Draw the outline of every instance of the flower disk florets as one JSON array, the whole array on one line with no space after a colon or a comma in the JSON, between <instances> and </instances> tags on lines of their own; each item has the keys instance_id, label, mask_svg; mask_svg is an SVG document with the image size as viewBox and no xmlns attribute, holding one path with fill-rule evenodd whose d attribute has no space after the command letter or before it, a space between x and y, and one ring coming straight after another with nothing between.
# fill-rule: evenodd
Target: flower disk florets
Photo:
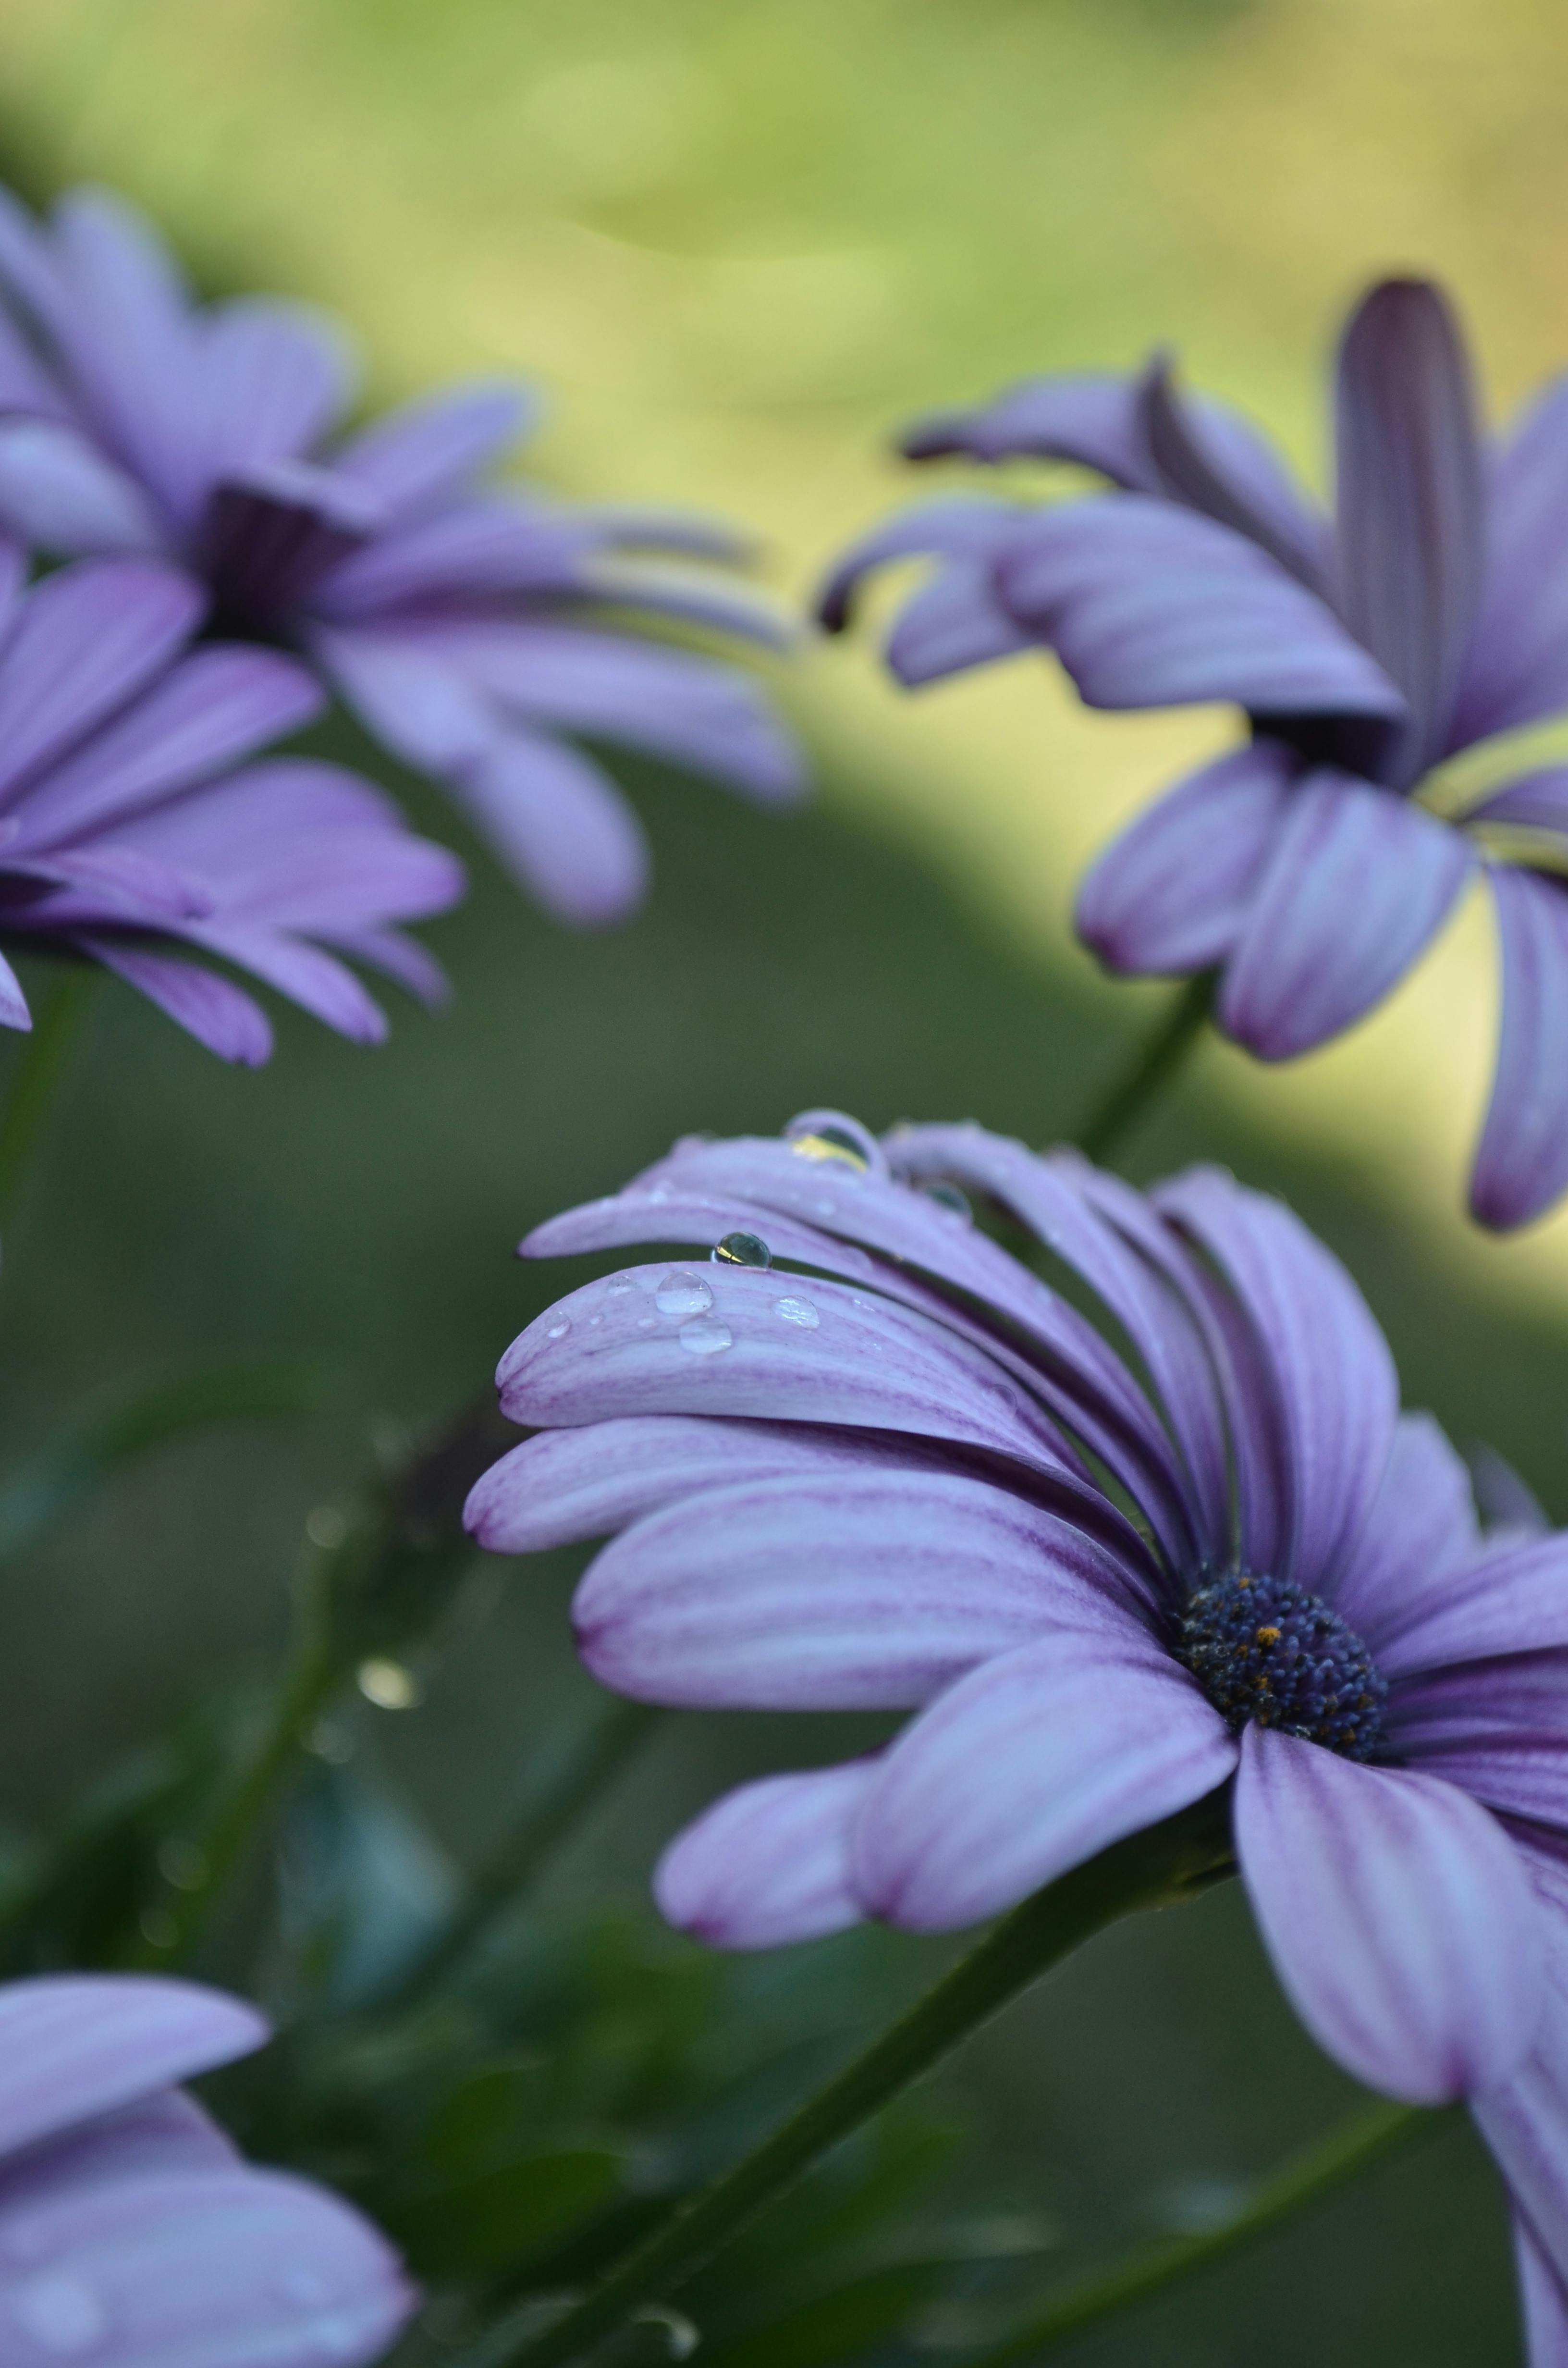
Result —
<instances>
[{"instance_id":1,"label":"flower disk florets","mask_svg":"<svg viewBox=\"0 0 1568 2368\"><path fill-rule=\"evenodd\" d=\"M1373 1758L1383 1739L1383 1707L1389 1690L1363 1641L1325 1603L1290 1581L1233 1572L1195 1591L1183 1614L1177 1652L1217 1710L1237 1730L1252 1722L1308 1740L1358 1762Z\"/></svg>"}]
</instances>

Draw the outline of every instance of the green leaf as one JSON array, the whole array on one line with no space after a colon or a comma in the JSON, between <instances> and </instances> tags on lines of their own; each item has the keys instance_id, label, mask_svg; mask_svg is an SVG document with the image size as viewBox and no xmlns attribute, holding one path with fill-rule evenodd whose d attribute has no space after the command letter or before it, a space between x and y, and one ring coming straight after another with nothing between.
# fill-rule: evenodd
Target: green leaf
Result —
<instances>
[{"instance_id":1,"label":"green leaf","mask_svg":"<svg viewBox=\"0 0 1568 2368\"><path fill-rule=\"evenodd\" d=\"M119 1468L173 1440L222 1422L301 1417L318 1408L326 1394L318 1370L298 1364L223 1363L132 1387L42 1448L33 1459L0 1480L0 1562L17 1555L75 1509Z\"/></svg>"},{"instance_id":2,"label":"green leaf","mask_svg":"<svg viewBox=\"0 0 1568 2368\"><path fill-rule=\"evenodd\" d=\"M622 2187L625 2157L619 2149L585 2146L536 2153L417 2192L409 2188L376 2198L379 2215L421 2276L440 2279L492 2277L513 2271L559 2244L576 2226L614 2201Z\"/></svg>"},{"instance_id":3,"label":"green leaf","mask_svg":"<svg viewBox=\"0 0 1568 2368\"><path fill-rule=\"evenodd\" d=\"M951 2266L941 2260L895 2263L870 2271L783 2314L765 2328L702 2352L707 2368L830 2368L900 2334L943 2289Z\"/></svg>"}]
</instances>

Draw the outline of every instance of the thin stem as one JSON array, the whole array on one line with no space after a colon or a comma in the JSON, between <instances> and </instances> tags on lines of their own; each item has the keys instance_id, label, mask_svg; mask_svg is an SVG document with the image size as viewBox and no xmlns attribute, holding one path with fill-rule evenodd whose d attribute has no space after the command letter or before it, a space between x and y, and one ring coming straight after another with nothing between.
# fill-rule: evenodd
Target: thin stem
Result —
<instances>
[{"instance_id":1,"label":"thin stem","mask_svg":"<svg viewBox=\"0 0 1568 2368\"><path fill-rule=\"evenodd\" d=\"M1073 1139L1086 1157L1102 1163L1185 1063L1210 1017L1218 979L1217 970L1197 973L1170 1000L1153 1031L1137 1052L1128 1068L1113 1083Z\"/></svg>"},{"instance_id":2,"label":"thin stem","mask_svg":"<svg viewBox=\"0 0 1568 2368\"><path fill-rule=\"evenodd\" d=\"M1330 2132L1303 2147L1254 2186L1236 2209L1207 2230L1153 2237L1129 2250L1119 2260L1067 2284L1038 2313L994 2344L967 2355L964 2368L1006 2368L1043 2357L1104 2321L1123 2313L1257 2241L1411 2141L1442 2125L1445 2116L1419 2108L1381 2102L1358 2109Z\"/></svg>"},{"instance_id":3,"label":"thin stem","mask_svg":"<svg viewBox=\"0 0 1568 2368\"><path fill-rule=\"evenodd\" d=\"M1016 1995L1096 1931L1131 1910L1182 1898L1231 1866L1228 1802L1221 1792L1158 1826L1123 1840L1022 1903L903 2017L746 2157L683 2205L623 2259L588 2295L546 2329L503 2353L493 2368L546 2368L573 2359L649 2302L664 2298L757 2212L820 2157L947 2055Z\"/></svg>"},{"instance_id":4,"label":"thin stem","mask_svg":"<svg viewBox=\"0 0 1568 2368\"><path fill-rule=\"evenodd\" d=\"M647 1704L616 1701L598 1715L586 1736L577 1736L547 1778L539 1796L508 1827L473 1872L455 1909L374 2003L379 2010L403 2004L435 1986L474 1948L493 1921L518 1901L553 1851L611 1785L665 1714Z\"/></svg>"},{"instance_id":5,"label":"thin stem","mask_svg":"<svg viewBox=\"0 0 1568 2368\"><path fill-rule=\"evenodd\" d=\"M9 1224L34 1151L39 1144L58 1088L83 1029L99 978L98 973L85 964L70 968L60 980L23 1048L0 1117L0 1225Z\"/></svg>"}]
</instances>

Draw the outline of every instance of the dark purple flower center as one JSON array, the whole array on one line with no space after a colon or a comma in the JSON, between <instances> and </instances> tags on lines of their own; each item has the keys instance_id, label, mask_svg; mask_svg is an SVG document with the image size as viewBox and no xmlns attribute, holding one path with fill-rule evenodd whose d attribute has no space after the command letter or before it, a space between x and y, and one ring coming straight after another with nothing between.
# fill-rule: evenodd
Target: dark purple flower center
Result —
<instances>
[{"instance_id":1,"label":"dark purple flower center","mask_svg":"<svg viewBox=\"0 0 1568 2368\"><path fill-rule=\"evenodd\" d=\"M1370 1759L1383 1741L1382 1712L1388 1687L1361 1638L1327 1605L1292 1582L1234 1571L1195 1590L1183 1613L1176 1652L1217 1710L1238 1731L1250 1721L1308 1740L1355 1760Z\"/></svg>"}]
</instances>

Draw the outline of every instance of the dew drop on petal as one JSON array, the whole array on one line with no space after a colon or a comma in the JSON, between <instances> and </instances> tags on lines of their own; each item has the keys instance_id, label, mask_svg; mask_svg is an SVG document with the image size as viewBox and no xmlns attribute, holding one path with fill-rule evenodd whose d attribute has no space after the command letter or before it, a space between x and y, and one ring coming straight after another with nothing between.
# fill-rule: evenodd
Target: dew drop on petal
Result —
<instances>
[{"instance_id":1,"label":"dew drop on petal","mask_svg":"<svg viewBox=\"0 0 1568 2368\"><path fill-rule=\"evenodd\" d=\"M710 1255L713 1263L744 1267L757 1269L767 1269L771 1264L771 1254L766 1243L756 1235L743 1231L728 1233L719 1242Z\"/></svg>"},{"instance_id":2,"label":"dew drop on petal","mask_svg":"<svg viewBox=\"0 0 1568 2368\"><path fill-rule=\"evenodd\" d=\"M551 1324L547 1329L547 1338L552 1340L557 1340L565 1337L571 1329L570 1319L562 1317Z\"/></svg>"},{"instance_id":3,"label":"dew drop on petal","mask_svg":"<svg viewBox=\"0 0 1568 2368\"><path fill-rule=\"evenodd\" d=\"M817 1308L809 1299L799 1296L785 1296L775 1301L773 1312L783 1321L805 1329L814 1329L819 1326L820 1318Z\"/></svg>"},{"instance_id":4,"label":"dew drop on petal","mask_svg":"<svg viewBox=\"0 0 1568 2368\"><path fill-rule=\"evenodd\" d=\"M634 1293L638 1287L631 1277L622 1275L610 1279L607 1284L605 1295L608 1297L622 1297Z\"/></svg>"},{"instance_id":5,"label":"dew drop on petal","mask_svg":"<svg viewBox=\"0 0 1568 2368\"><path fill-rule=\"evenodd\" d=\"M662 1314L672 1315L699 1315L706 1313L713 1304L712 1293L708 1284L699 1278L683 1272L673 1272L665 1276L654 1293L655 1304Z\"/></svg>"},{"instance_id":6,"label":"dew drop on petal","mask_svg":"<svg viewBox=\"0 0 1568 2368\"><path fill-rule=\"evenodd\" d=\"M824 1219L831 1218L835 1212L837 1204L834 1199L828 1196L821 1196L812 1202L813 1212L818 1216Z\"/></svg>"},{"instance_id":7,"label":"dew drop on petal","mask_svg":"<svg viewBox=\"0 0 1568 2368\"><path fill-rule=\"evenodd\" d=\"M733 1336L728 1327L721 1322L704 1317L697 1317L682 1326L677 1336L683 1349L695 1355L710 1355L727 1349L732 1345Z\"/></svg>"},{"instance_id":8,"label":"dew drop on petal","mask_svg":"<svg viewBox=\"0 0 1568 2368\"><path fill-rule=\"evenodd\" d=\"M637 1320L637 1328L644 1330L654 1329L656 1325L656 1318L652 1315L643 1315Z\"/></svg>"},{"instance_id":9,"label":"dew drop on petal","mask_svg":"<svg viewBox=\"0 0 1568 2368\"><path fill-rule=\"evenodd\" d=\"M16 2321L41 2350L62 2357L82 2355L97 2347L109 2332L109 2318L100 2297L80 2278L62 2271L49 2271L32 2278L15 2294L11 2306Z\"/></svg>"},{"instance_id":10,"label":"dew drop on petal","mask_svg":"<svg viewBox=\"0 0 1568 2368\"><path fill-rule=\"evenodd\" d=\"M959 1186L938 1179L924 1187L926 1196L945 1212L961 1222L972 1222L972 1208L968 1197Z\"/></svg>"},{"instance_id":11,"label":"dew drop on petal","mask_svg":"<svg viewBox=\"0 0 1568 2368\"><path fill-rule=\"evenodd\" d=\"M854 1120L836 1110L806 1111L793 1119L785 1129L785 1136L796 1155L814 1160L833 1160L860 1173L885 1167L885 1159L876 1138Z\"/></svg>"}]
</instances>

